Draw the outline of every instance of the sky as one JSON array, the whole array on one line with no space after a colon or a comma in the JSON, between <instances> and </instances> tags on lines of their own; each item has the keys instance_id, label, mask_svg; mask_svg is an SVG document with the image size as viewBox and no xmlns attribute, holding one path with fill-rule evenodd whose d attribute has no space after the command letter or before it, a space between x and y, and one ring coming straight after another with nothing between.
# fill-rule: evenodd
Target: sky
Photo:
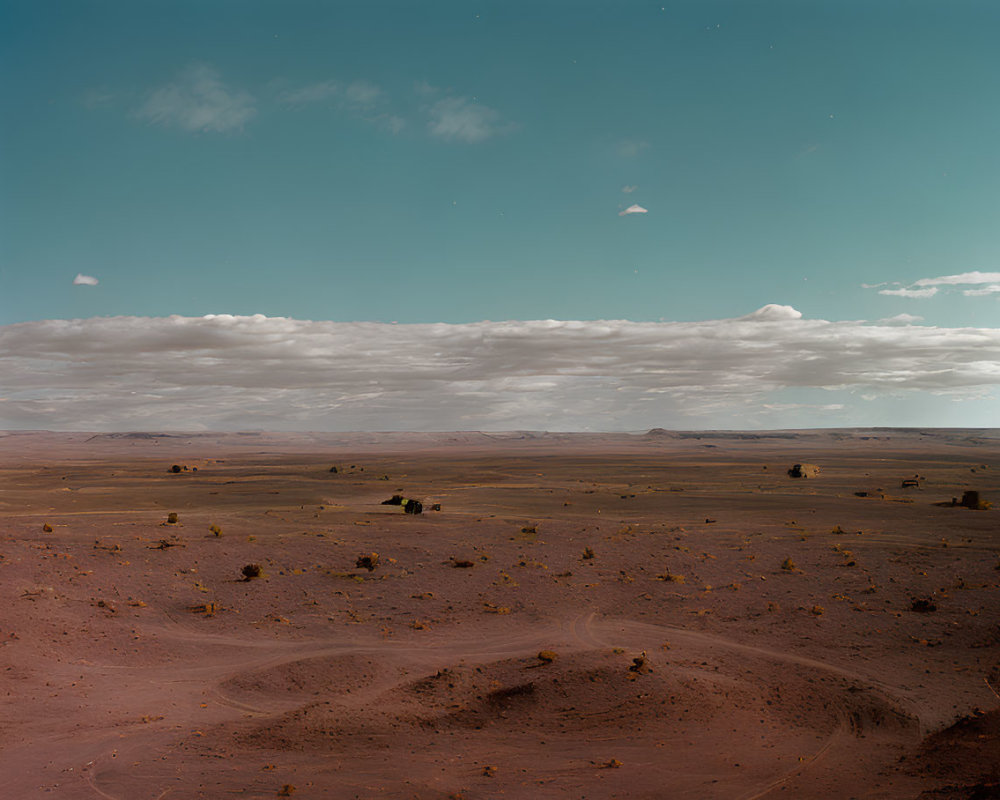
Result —
<instances>
[{"instance_id":1,"label":"sky","mask_svg":"<svg viewBox=\"0 0 1000 800\"><path fill-rule=\"evenodd\" d=\"M1000 422L1000 198L999 5L993 0L812 0L607 2L369 2L0 0L0 427L84 430L195 429L351 430L755 428L867 426L997 426Z\"/></svg>"}]
</instances>

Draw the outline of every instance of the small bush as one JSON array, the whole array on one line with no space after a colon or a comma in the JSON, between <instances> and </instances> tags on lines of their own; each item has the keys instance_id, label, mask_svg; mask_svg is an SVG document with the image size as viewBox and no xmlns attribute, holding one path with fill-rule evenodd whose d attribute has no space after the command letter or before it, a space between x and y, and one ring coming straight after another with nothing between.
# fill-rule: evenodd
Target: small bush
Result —
<instances>
[{"instance_id":1,"label":"small bush","mask_svg":"<svg viewBox=\"0 0 1000 800\"><path fill-rule=\"evenodd\" d=\"M44 523L42 527L43 532L49 533L53 532L53 529L51 525L47 523Z\"/></svg>"},{"instance_id":2,"label":"small bush","mask_svg":"<svg viewBox=\"0 0 1000 800\"><path fill-rule=\"evenodd\" d=\"M583 552L581 558L585 560L591 560L595 558L595 554L592 548L586 547Z\"/></svg>"},{"instance_id":3,"label":"small bush","mask_svg":"<svg viewBox=\"0 0 1000 800\"><path fill-rule=\"evenodd\" d=\"M209 526L210 533L219 538L222 534L222 528L215 524Z\"/></svg>"},{"instance_id":4,"label":"small bush","mask_svg":"<svg viewBox=\"0 0 1000 800\"><path fill-rule=\"evenodd\" d=\"M243 567L241 571L244 581L249 581L253 579L261 577L264 572L259 564L248 564Z\"/></svg>"},{"instance_id":5,"label":"small bush","mask_svg":"<svg viewBox=\"0 0 1000 800\"><path fill-rule=\"evenodd\" d=\"M167 517L167 524L176 524L178 521L178 514L175 512L170 512Z\"/></svg>"},{"instance_id":6,"label":"small bush","mask_svg":"<svg viewBox=\"0 0 1000 800\"><path fill-rule=\"evenodd\" d=\"M370 572L374 571L379 564L380 558L379 554L376 552L373 553L362 555L357 558L355 566L359 569L365 569Z\"/></svg>"},{"instance_id":7,"label":"small bush","mask_svg":"<svg viewBox=\"0 0 1000 800\"><path fill-rule=\"evenodd\" d=\"M549 664L553 662L558 656L554 651L548 650L542 650L537 654L537 658L544 664Z\"/></svg>"},{"instance_id":8,"label":"small bush","mask_svg":"<svg viewBox=\"0 0 1000 800\"><path fill-rule=\"evenodd\" d=\"M781 569L787 571L791 572L796 570L796 565L789 556L783 561L781 565Z\"/></svg>"}]
</instances>

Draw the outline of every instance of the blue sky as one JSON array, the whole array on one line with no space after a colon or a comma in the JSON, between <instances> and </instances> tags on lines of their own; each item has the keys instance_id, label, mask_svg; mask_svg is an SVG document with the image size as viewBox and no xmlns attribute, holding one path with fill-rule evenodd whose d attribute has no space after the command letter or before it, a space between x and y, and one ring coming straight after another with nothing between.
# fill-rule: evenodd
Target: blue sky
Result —
<instances>
[{"instance_id":1,"label":"blue sky","mask_svg":"<svg viewBox=\"0 0 1000 800\"><path fill-rule=\"evenodd\" d=\"M995 329L1000 323L1000 109L995 97L1000 64L1000 6L990 1L586 2L60 2L0 0L0 326L46 320L256 314L328 322L474 323L486 320L613 320L687 322L736 319L769 304L792 307L805 319ZM840 409L841 423L869 419ZM1000 418L995 403L975 418ZM993 386L992 367L976 386Z\"/></svg>"}]
</instances>

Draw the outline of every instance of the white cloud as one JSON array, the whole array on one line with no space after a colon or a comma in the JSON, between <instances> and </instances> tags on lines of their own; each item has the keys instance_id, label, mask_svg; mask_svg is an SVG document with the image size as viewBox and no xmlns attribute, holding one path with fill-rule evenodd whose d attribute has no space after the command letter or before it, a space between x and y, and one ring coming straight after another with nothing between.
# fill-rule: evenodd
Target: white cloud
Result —
<instances>
[{"instance_id":1,"label":"white cloud","mask_svg":"<svg viewBox=\"0 0 1000 800\"><path fill-rule=\"evenodd\" d=\"M462 429L632 430L653 427L782 427L789 392L837 392L828 399L850 404L837 414L841 424L861 424L858 397L942 395L959 399L987 397L1000 383L1000 329L946 328L806 320L790 307L773 305L741 318L701 322L541 321L406 325L321 322L279 318L229 316L149 318L122 317L29 322L0 327L0 369L4 376L0 428L101 429L449 430ZM810 398L809 405L836 405Z\"/></svg>"},{"instance_id":2,"label":"white cloud","mask_svg":"<svg viewBox=\"0 0 1000 800\"><path fill-rule=\"evenodd\" d=\"M477 143L511 130L512 126L508 123L504 123L499 112L465 97L448 96L434 102L428 110L429 119L428 128L432 135L445 140L454 140L469 143Z\"/></svg>"},{"instance_id":3,"label":"white cloud","mask_svg":"<svg viewBox=\"0 0 1000 800\"><path fill-rule=\"evenodd\" d=\"M75 285L97 286L99 282L97 278L95 277L78 273L72 282Z\"/></svg>"},{"instance_id":4,"label":"white cloud","mask_svg":"<svg viewBox=\"0 0 1000 800\"><path fill-rule=\"evenodd\" d=\"M246 91L234 90L224 84L218 72L209 65L196 64L188 67L179 74L176 80L152 92L146 101L137 111L138 116L153 124L176 127L189 132L226 132L241 129L256 113L256 101L253 95Z\"/></svg>"},{"instance_id":5,"label":"white cloud","mask_svg":"<svg viewBox=\"0 0 1000 800\"><path fill-rule=\"evenodd\" d=\"M911 298L925 298L933 296L938 293L940 287L947 289L962 286L979 286L980 288L962 290L962 294L969 297L990 295L1000 293L1000 272L991 272L971 271L963 273L920 279L914 282L911 286L897 289L881 289L878 294ZM862 284L862 288L876 288L889 284Z\"/></svg>"},{"instance_id":6,"label":"white cloud","mask_svg":"<svg viewBox=\"0 0 1000 800\"><path fill-rule=\"evenodd\" d=\"M972 271L964 273L917 280L913 285L918 286L931 286L975 284L1000 283L1000 272L988 272Z\"/></svg>"},{"instance_id":7,"label":"white cloud","mask_svg":"<svg viewBox=\"0 0 1000 800\"><path fill-rule=\"evenodd\" d=\"M901 313L890 317L879 320L879 324L898 325L909 325L923 320L923 317L906 313Z\"/></svg>"},{"instance_id":8,"label":"white cloud","mask_svg":"<svg viewBox=\"0 0 1000 800\"><path fill-rule=\"evenodd\" d=\"M793 307L787 305L773 304L768 304L750 314L740 318L741 320L752 321L787 321L802 319L802 313Z\"/></svg>"},{"instance_id":9,"label":"white cloud","mask_svg":"<svg viewBox=\"0 0 1000 800\"><path fill-rule=\"evenodd\" d=\"M634 204L619 212L618 216L624 216L634 214L644 214L648 213L648 210L637 204Z\"/></svg>"},{"instance_id":10,"label":"white cloud","mask_svg":"<svg viewBox=\"0 0 1000 800\"><path fill-rule=\"evenodd\" d=\"M631 194L639 188L637 185L627 185L622 187L622 192L627 194Z\"/></svg>"},{"instance_id":11,"label":"white cloud","mask_svg":"<svg viewBox=\"0 0 1000 800\"><path fill-rule=\"evenodd\" d=\"M938 293L938 287L928 287L930 288L913 289L909 288L891 289L883 289L878 292L882 295L904 297L909 298L927 298L933 296Z\"/></svg>"},{"instance_id":12,"label":"white cloud","mask_svg":"<svg viewBox=\"0 0 1000 800\"><path fill-rule=\"evenodd\" d=\"M1000 284L992 284L978 289L967 289L962 292L964 296L983 296L1000 293Z\"/></svg>"}]
</instances>

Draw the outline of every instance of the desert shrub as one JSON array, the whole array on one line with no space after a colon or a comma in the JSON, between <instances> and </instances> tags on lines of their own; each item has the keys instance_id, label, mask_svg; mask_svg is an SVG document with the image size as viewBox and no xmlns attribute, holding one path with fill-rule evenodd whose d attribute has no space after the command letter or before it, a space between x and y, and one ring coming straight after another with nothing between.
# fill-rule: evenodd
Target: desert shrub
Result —
<instances>
[{"instance_id":1,"label":"desert shrub","mask_svg":"<svg viewBox=\"0 0 1000 800\"><path fill-rule=\"evenodd\" d=\"M423 510L423 506L421 502L413 499L408 499L404 505L404 513L414 515L421 514Z\"/></svg>"},{"instance_id":2,"label":"desert shrub","mask_svg":"<svg viewBox=\"0 0 1000 800\"><path fill-rule=\"evenodd\" d=\"M356 568L369 570L369 572L374 571L378 565L380 560L380 556L376 551L369 554L364 554L358 557L355 564Z\"/></svg>"},{"instance_id":3,"label":"desert shrub","mask_svg":"<svg viewBox=\"0 0 1000 800\"><path fill-rule=\"evenodd\" d=\"M628 668L630 672L637 673L642 673L648 671L647 656L644 650L640 655L632 659L633 663Z\"/></svg>"},{"instance_id":4,"label":"desert shrub","mask_svg":"<svg viewBox=\"0 0 1000 800\"><path fill-rule=\"evenodd\" d=\"M910 610L914 612L923 613L929 613L937 610L936 604L933 603L932 600L923 598L917 598L912 600Z\"/></svg>"},{"instance_id":5,"label":"desert shrub","mask_svg":"<svg viewBox=\"0 0 1000 800\"><path fill-rule=\"evenodd\" d=\"M537 657L542 663L547 664L552 663L558 656L554 651L550 650L541 650L537 655Z\"/></svg>"},{"instance_id":6,"label":"desert shrub","mask_svg":"<svg viewBox=\"0 0 1000 800\"><path fill-rule=\"evenodd\" d=\"M222 528L215 524L209 526L210 533L219 538L222 534Z\"/></svg>"},{"instance_id":7,"label":"desert shrub","mask_svg":"<svg viewBox=\"0 0 1000 800\"><path fill-rule=\"evenodd\" d=\"M44 523L42 527L43 532L51 533L53 530L52 526L48 523Z\"/></svg>"},{"instance_id":8,"label":"desert shrub","mask_svg":"<svg viewBox=\"0 0 1000 800\"><path fill-rule=\"evenodd\" d=\"M796 570L796 565L790 557L788 557L781 563L781 569L790 572Z\"/></svg>"},{"instance_id":9,"label":"desert shrub","mask_svg":"<svg viewBox=\"0 0 1000 800\"><path fill-rule=\"evenodd\" d=\"M402 505L407 501L403 496L398 494L394 494L393 496L388 499L381 502L382 505Z\"/></svg>"},{"instance_id":10,"label":"desert shrub","mask_svg":"<svg viewBox=\"0 0 1000 800\"><path fill-rule=\"evenodd\" d=\"M245 581L249 581L253 579L261 577L263 573L263 571L260 565L255 563L253 564L248 564L243 567L241 571Z\"/></svg>"},{"instance_id":11,"label":"desert shrub","mask_svg":"<svg viewBox=\"0 0 1000 800\"><path fill-rule=\"evenodd\" d=\"M177 474L178 473L182 472L182 468L179 464L175 464L170 467L170 472Z\"/></svg>"},{"instance_id":12,"label":"desert shrub","mask_svg":"<svg viewBox=\"0 0 1000 800\"><path fill-rule=\"evenodd\" d=\"M592 548L589 547L589 546L584 549L581 558L585 560L590 560L595 558L595 554Z\"/></svg>"},{"instance_id":13,"label":"desert shrub","mask_svg":"<svg viewBox=\"0 0 1000 800\"><path fill-rule=\"evenodd\" d=\"M178 514L175 512L170 512L167 517L167 524L176 524L178 521Z\"/></svg>"}]
</instances>

